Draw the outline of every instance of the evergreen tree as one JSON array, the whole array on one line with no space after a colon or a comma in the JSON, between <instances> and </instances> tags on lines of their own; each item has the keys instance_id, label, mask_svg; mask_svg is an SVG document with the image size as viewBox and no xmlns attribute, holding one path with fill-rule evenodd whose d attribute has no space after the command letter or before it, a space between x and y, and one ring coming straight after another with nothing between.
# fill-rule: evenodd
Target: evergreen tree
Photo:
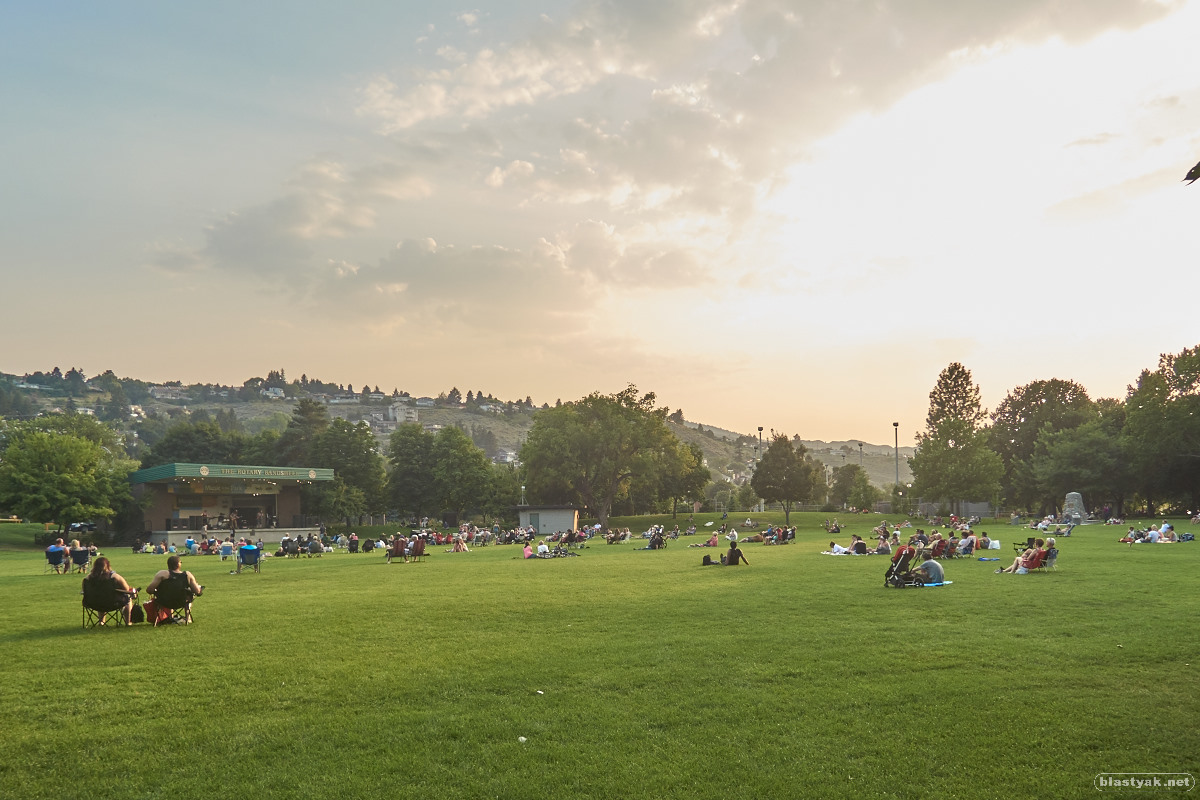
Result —
<instances>
[{"instance_id":1,"label":"evergreen tree","mask_svg":"<svg viewBox=\"0 0 1200 800\"><path fill-rule=\"evenodd\" d=\"M980 393L969 371L956 361L942 371L930 395L930 407L925 431L917 435L917 451L910 462L918 494L930 499L950 502L991 500L996 498L1003 473L1003 462L989 447L986 430L980 427L987 414L980 403Z\"/></svg>"}]
</instances>

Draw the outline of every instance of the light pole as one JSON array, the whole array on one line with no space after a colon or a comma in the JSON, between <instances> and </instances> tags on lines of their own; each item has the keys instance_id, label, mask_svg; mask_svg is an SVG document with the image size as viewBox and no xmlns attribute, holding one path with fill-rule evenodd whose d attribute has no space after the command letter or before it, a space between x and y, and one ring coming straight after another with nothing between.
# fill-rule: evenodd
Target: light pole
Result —
<instances>
[{"instance_id":1,"label":"light pole","mask_svg":"<svg viewBox=\"0 0 1200 800\"><path fill-rule=\"evenodd\" d=\"M893 422L895 438L895 484L899 486L899 464L898 441L898 430L899 422Z\"/></svg>"},{"instance_id":2,"label":"light pole","mask_svg":"<svg viewBox=\"0 0 1200 800\"><path fill-rule=\"evenodd\" d=\"M520 505L523 506L527 505L526 500L526 488L523 484L520 488L521 492Z\"/></svg>"},{"instance_id":3,"label":"light pole","mask_svg":"<svg viewBox=\"0 0 1200 800\"><path fill-rule=\"evenodd\" d=\"M863 443L860 441L858 445L860 453L860 467L864 466L863 465Z\"/></svg>"},{"instance_id":4,"label":"light pole","mask_svg":"<svg viewBox=\"0 0 1200 800\"><path fill-rule=\"evenodd\" d=\"M763 452L762 447L762 436L763 426L757 426L758 436L758 455L755 467L755 473L757 470L758 462L760 461ZM765 510L760 503L760 510Z\"/></svg>"}]
</instances>

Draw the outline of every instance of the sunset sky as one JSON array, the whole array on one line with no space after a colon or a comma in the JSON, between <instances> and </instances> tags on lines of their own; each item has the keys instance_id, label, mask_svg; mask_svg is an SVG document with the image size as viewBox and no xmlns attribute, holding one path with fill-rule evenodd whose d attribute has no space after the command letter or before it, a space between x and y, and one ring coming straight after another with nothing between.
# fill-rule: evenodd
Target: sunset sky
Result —
<instances>
[{"instance_id":1,"label":"sunset sky","mask_svg":"<svg viewBox=\"0 0 1200 800\"><path fill-rule=\"evenodd\" d=\"M74 367L149 380L235 383L280 367L289 375L435 395L452 387L550 403L635 384L690 419L747 433L759 426L807 438L890 443L898 420L902 446L921 428L936 375L952 360L970 368L990 409L1013 387L1048 377L1078 380L1094 398L1119 396L1160 355L1198 344L1200 188L1180 181L1200 155L1200 2L1141 0L692 0L474 0L468 5L392 2L12 2L0 10L2 372Z\"/></svg>"}]
</instances>

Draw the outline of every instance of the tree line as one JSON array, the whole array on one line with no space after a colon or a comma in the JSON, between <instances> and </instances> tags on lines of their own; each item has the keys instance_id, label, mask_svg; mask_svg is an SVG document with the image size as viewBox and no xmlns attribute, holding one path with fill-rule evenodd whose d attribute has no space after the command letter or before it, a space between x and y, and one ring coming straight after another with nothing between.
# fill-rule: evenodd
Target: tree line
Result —
<instances>
[{"instance_id":1,"label":"tree line","mask_svg":"<svg viewBox=\"0 0 1200 800\"><path fill-rule=\"evenodd\" d=\"M968 369L955 362L942 371L932 391L925 429L917 435L917 450L910 463L914 478L913 493L934 502L985 501L1016 510L1042 514L1059 510L1067 492L1081 492L1087 508L1123 517L1128 512L1156 515L1165 509L1176 512L1200 510L1200 349L1200 345L1174 354L1162 354L1155 369L1143 369L1122 400L1107 398L1092 400L1083 386L1064 379L1037 380L1011 390L990 415L980 404L980 392Z\"/></svg>"}]
</instances>

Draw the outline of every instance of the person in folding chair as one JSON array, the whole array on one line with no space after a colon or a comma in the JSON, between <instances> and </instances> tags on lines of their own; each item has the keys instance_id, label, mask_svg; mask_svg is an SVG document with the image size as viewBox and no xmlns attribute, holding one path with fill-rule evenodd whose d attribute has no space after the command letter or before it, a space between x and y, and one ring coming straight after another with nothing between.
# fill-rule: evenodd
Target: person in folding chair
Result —
<instances>
[{"instance_id":1,"label":"person in folding chair","mask_svg":"<svg viewBox=\"0 0 1200 800\"><path fill-rule=\"evenodd\" d=\"M240 574L244 566L256 573L260 572L260 563L261 551L259 547L248 539L244 539L240 544L237 551L237 559L236 572Z\"/></svg>"},{"instance_id":2,"label":"person in folding chair","mask_svg":"<svg viewBox=\"0 0 1200 800\"><path fill-rule=\"evenodd\" d=\"M45 554L47 561L43 572L50 571L65 574L70 570L69 551L60 537L54 544L46 547Z\"/></svg>"},{"instance_id":3,"label":"person in folding chair","mask_svg":"<svg viewBox=\"0 0 1200 800\"><path fill-rule=\"evenodd\" d=\"M81 546L78 540L72 540L69 553L72 571L83 573L88 572L90 566L91 554L89 549Z\"/></svg>"},{"instance_id":4,"label":"person in folding chair","mask_svg":"<svg viewBox=\"0 0 1200 800\"><path fill-rule=\"evenodd\" d=\"M146 604L147 619L156 625L169 621L187 624L192 621L191 604L193 599L202 595L203 589L191 573L181 569L179 556L173 555L167 559L167 569L159 571L146 588L148 594L153 595L153 601Z\"/></svg>"},{"instance_id":5,"label":"person in folding chair","mask_svg":"<svg viewBox=\"0 0 1200 800\"><path fill-rule=\"evenodd\" d=\"M118 625L131 623L130 615L137 590L132 588L123 577L112 571L108 557L99 556L93 561L92 570L82 581L83 627L105 626L110 618Z\"/></svg>"}]
</instances>

